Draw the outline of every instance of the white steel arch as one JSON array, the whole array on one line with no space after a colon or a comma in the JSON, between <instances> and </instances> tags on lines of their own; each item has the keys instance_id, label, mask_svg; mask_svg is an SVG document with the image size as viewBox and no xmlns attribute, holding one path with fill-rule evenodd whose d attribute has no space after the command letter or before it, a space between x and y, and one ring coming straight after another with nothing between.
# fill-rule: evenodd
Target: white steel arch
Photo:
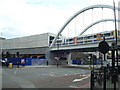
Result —
<instances>
[{"instance_id":1,"label":"white steel arch","mask_svg":"<svg viewBox=\"0 0 120 90\"><path fill-rule=\"evenodd\" d=\"M104 20L100 20L95 22L91 24L82 31L79 35L81 35L85 32L90 28L96 24L103 22L110 21L111 21L115 22L115 20L113 19L102 19ZM120 22L120 20L116 20L116 22L119 22Z\"/></svg>"},{"instance_id":2,"label":"white steel arch","mask_svg":"<svg viewBox=\"0 0 120 90\"><path fill-rule=\"evenodd\" d=\"M104 8L113 9L114 11L114 7L110 5L104 5L98 4L100 5L94 5L84 8L81 10L77 12L71 17L67 20L65 24L63 25L54 39L50 46L51 48L53 46L58 37L64 29L75 17L84 12L91 9L96 8ZM120 8L116 7L115 6L115 10L119 10L120 12Z\"/></svg>"}]
</instances>

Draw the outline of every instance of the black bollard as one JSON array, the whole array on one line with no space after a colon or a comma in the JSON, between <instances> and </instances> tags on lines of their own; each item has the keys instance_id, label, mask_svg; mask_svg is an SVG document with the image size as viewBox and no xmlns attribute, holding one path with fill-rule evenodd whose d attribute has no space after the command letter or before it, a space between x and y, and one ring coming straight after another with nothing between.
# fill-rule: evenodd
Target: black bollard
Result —
<instances>
[{"instance_id":1,"label":"black bollard","mask_svg":"<svg viewBox=\"0 0 120 90\"><path fill-rule=\"evenodd\" d=\"M47 67L48 65L48 60L47 62Z\"/></svg>"}]
</instances>

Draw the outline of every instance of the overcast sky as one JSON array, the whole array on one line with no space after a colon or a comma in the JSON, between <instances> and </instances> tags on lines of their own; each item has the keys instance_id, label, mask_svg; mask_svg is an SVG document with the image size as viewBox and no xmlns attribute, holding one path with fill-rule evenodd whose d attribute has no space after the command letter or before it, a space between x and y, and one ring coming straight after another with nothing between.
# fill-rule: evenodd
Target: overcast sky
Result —
<instances>
[{"instance_id":1,"label":"overcast sky","mask_svg":"<svg viewBox=\"0 0 120 90\"><path fill-rule=\"evenodd\" d=\"M105 4L112 5L114 1L110 0L0 0L0 33L2 33L2 36L6 38L12 38L26 36L37 34L45 33L49 32L54 33L56 34L67 20L75 13L83 8L87 7L91 5L100 4ZM117 7L117 4L119 0L115 0Z\"/></svg>"}]
</instances>

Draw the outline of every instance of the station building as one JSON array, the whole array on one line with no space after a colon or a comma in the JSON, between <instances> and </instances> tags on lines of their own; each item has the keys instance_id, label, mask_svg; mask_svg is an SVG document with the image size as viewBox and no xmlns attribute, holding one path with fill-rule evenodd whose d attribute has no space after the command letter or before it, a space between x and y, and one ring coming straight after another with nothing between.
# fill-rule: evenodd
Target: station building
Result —
<instances>
[{"instance_id":1,"label":"station building","mask_svg":"<svg viewBox=\"0 0 120 90\"><path fill-rule=\"evenodd\" d=\"M57 55L60 53L56 52L52 52L52 54L49 49L51 48L49 47L56 35L57 34L49 33L42 33L44 34L30 35L32 36L19 37L15 38L7 39L1 37L0 40L0 47L1 47L0 51L4 56L5 57L18 57L18 53L19 53L19 57L22 58L29 58L46 59L46 61L49 61L49 64L56 64L56 59L55 61L56 53L58 53ZM58 57L61 57L62 61L57 62L60 64L64 63L62 64L65 64L67 60L68 59L63 57L68 57L68 54L60 54L60 56ZM58 37L60 38L64 38L66 37L60 36ZM10 56L7 56L8 52Z\"/></svg>"},{"instance_id":2,"label":"station building","mask_svg":"<svg viewBox=\"0 0 120 90\"><path fill-rule=\"evenodd\" d=\"M0 38L1 44L1 49L4 55L6 55L7 52L9 52L11 57L16 57L16 54L19 53L20 57L29 58L46 58L46 55L45 55L48 49L49 49L49 45L53 42L52 41L56 35L51 33L46 33L42 34L34 35L23 37L14 38L10 39Z\"/></svg>"}]
</instances>

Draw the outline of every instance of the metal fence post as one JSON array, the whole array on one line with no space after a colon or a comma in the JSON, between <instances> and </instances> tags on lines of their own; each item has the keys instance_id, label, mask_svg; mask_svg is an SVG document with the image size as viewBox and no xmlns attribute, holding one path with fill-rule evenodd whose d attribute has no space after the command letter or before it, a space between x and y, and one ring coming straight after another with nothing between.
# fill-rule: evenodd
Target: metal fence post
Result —
<instances>
[{"instance_id":1,"label":"metal fence post","mask_svg":"<svg viewBox=\"0 0 120 90\"><path fill-rule=\"evenodd\" d=\"M91 83L90 90L93 90L94 88L94 70L91 70Z\"/></svg>"},{"instance_id":2,"label":"metal fence post","mask_svg":"<svg viewBox=\"0 0 120 90\"><path fill-rule=\"evenodd\" d=\"M106 67L104 67L104 82L103 86L104 90L106 90Z\"/></svg>"},{"instance_id":3,"label":"metal fence post","mask_svg":"<svg viewBox=\"0 0 120 90\"><path fill-rule=\"evenodd\" d=\"M115 73L116 75L115 68L115 43L112 43L112 75L113 73L112 78L112 83L114 83L114 90L116 90L116 86Z\"/></svg>"}]
</instances>

